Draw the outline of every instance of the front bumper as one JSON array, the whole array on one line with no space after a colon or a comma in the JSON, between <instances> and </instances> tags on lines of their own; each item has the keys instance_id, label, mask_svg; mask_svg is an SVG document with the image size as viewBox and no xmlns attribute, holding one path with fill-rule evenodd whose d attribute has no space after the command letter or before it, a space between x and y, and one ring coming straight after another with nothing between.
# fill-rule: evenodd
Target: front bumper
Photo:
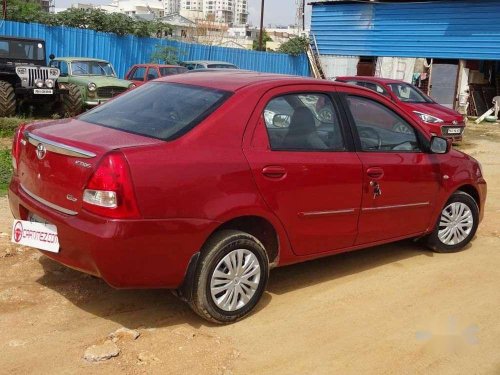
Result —
<instances>
[{"instance_id":1,"label":"front bumper","mask_svg":"<svg viewBox=\"0 0 500 375\"><path fill-rule=\"evenodd\" d=\"M117 288L177 288L182 284L192 255L199 251L209 234L217 227L218 223L200 219L118 220L108 220L83 211L74 216L64 214L50 208L28 196L21 188L18 180L15 176L10 185L8 194L11 211L15 218L26 221L29 211L47 220L57 227L60 246L60 253L40 252L56 261L74 269L103 278L110 285Z\"/></svg>"},{"instance_id":2,"label":"front bumper","mask_svg":"<svg viewBox=\"0 0 500 375\"><path fill-rule=\"evenodd\" d=\"M91 99L93 100L88 100L84 101L85 106L91 107L95 107L96 106L104 103L110 100L111 99Z\"/></svg>"}]
</instances>

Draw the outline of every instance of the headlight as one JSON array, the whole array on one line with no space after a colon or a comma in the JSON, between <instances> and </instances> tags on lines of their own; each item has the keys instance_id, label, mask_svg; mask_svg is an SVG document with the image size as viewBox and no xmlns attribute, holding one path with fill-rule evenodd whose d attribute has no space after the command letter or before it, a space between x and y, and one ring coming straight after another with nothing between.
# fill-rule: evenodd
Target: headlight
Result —
<instances>
[{"instance_id":1,"label":"headlight","mask_svg":"<svg viewBox=\"0 0 500 375\"><path fill-rule=\"evenodd\" d=\"M49 74L52 76L59 76L60 73L58 69L52 68L49 70Z\"/></svg>"},{"instance_id":2,"label":"headlight","mask_svg":"<svg viewBox=\"0 0 500 375\"><path fill-rule=\"evenodd\" d=\"M131 88L135 88L137 86L133 83L131 84L130 84L128 88L131 89Z\"/></svg>"},{"instance_id":3,"label":"headlight","mask_svg":"<svg viewBox=\"0 0 500 375\"><path fill-rule=\"evenodd\" d=\"M89 91L93 92L96 91L97 86L96 85L95 83L91 82L87 85Z\"/></svg>"},{"instance_id":4,"label":"headlight","mask_svg":"<svg viewBox=\"0 0 500 375\"><path fill-rule=\"evenodd\" d=\"M417 111L413 111L416 115L420 117L421 120L427 123L431 123L433 124L438 123L442 123L443 121L443 120L434 116L424 113Z\"/></svg>"},{"instance_id":5,"label":"headlight","mask_svg":"<svg viewBox=\"0 0 500 375\"><path fill-rule=\"evenodd\" d=\"M54 80L52 79L49 79L45 80L45 85L49 88L53 88L54 86Z\"/></svg>"},{"instance_id":6,"label":"headlight","mask_svg":"<svg viewBox=\"0 0 500 375\"><path fill-rule=\"evenodd\" d=\"M35 82L36 87L41 88L45 85L44 84L43 80L39 79L36 79Z\"/></svg>"},{"instance_id":7,"label":"headlight","mask_svg":"<svg viewBox=\"0 0 500 375\"><path fill-rule=\"evenodd\" d=\"M26 68L18 67L16 69L16 73L19 75L23 75L27 73L27 69Z\"/></svg>"}]
</instances>

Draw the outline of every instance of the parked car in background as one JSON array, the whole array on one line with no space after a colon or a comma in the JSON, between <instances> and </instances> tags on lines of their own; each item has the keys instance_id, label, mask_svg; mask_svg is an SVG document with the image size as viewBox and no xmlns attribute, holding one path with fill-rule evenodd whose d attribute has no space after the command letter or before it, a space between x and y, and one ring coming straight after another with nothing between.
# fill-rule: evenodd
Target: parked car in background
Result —
<instances>
[{"instance_id":1,"label":"parked car in background","mask_svg":"<svg viewBox=\"0 0 500 375\"><path fill-rule=\"evenodd\" d=\"M148 81L161 77L178 74L184 73L188 71L186 67L175 65L153 64L136 64L130 68L126 75L125 74L125 79L133 82L137 86L141 85Z\"/></svg>"},{"instance_id":2,"label":"parked car in background","mask_svg":"<svg viewBox=\"0 0 500 375\"><path fill-rule=\"evenodd\" d=\"M120 79L117 76L113 67L109 62L105 60L77 57L59 57L51 60L49 66L57 68L61 71L59 82L77 86L79 87L80 93L84 108L94 107L101 104L135 86L131 81Z\"/></svg>"},{"instance_id":3,"label":"parked car in background","mask_svg":"<svg viewBox=\"0 0 500 375\"><path fill-rule=\"evenodd\" d=\"M176 75L152 81L74 119L33 123L18 128L13 145L13 175L9 190L10 209L15 217L11 241L44 250L44 254L61 263L99 277L117 288L173 288L202 318L219 323L230 323L248 314L257 304L265 290L270 268L414 237L438 252L457 252L471 241L485 210L486 186L480 164L473 158L452 148L445 138L430 135L421 122L391 101L365 88L319 80L271 74L220 71ZM399 122L409 130L402 133L385 125Z\"/></svg>"},{"instance_id":4,"label":"parked car in background","mask_svg":"<svg viewBox=\"0 0 500 375\"><path fill-rule=\"evenodd\" d=\"M464 116L453 110L439 104L416 87L403 81L367 76L351 76L349 77L337 77L335 81L343 82L360 86L373 90L395 102L399 107L420 121L428 130L432 134L450 138L454 141L461 141L465 126ZM406 128L402 127L398 124L393 125L401 131L406 131Z\"/></svg>"},{"instance_id":5,"label":"parked car in background","mask_svg":"<svg viewBox=\"0 0 500 375\"><path fill-rule=\"evenodd\" d=\"M189 70L204 69L237 69L239 68L235 65L230 63L219 61L210 61L202 60L198 61L186 61L179 64L185 67Z\"/></svg>"}]
</instances>

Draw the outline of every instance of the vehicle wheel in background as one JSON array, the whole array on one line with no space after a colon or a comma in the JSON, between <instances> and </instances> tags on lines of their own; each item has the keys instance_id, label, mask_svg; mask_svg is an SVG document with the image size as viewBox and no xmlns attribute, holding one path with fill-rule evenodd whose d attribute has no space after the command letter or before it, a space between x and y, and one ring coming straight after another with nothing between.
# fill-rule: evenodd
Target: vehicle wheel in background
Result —
<instances>
[{"instance_id":1,"label":"vehicle wheel in background","mask_svg":"<svg viewBox=\"0 0 500 375\"><path fill-rule=\"evenodd\" d=\"M15 93L13 87L10 83L4 81L0 81L0 117L5 117L14 116L16 111L16 102Z\"/></svg>"},{"instance_id":2,"label":"vehicle wheel in background","mask_svg":"<svg viewBox=\"0 0 500 375\"><path fill-rule=\"evenodd\" d=\"M73 117L83 112L83 98L79 87L73 84L67 84L68 93L63 96L63 100L60 113L64 117Z\"/></svg>"},{"instance_id":3,"label":"vehicle wheel in background","mask_svg":"<svg viewBox=\"0 0 500 375\"><path fill-rule=\"evenodd\" d=\"M253 236L244 232L233 230L224 230L215 234L204 246L201 255L195 274L192 295L191 308L199 315L205 319L217 323L231 323L245 316L256 306L264 291L267 283L269 272L269 262L267 254L261 242Z\"/></svg>"},{"instance_id":4,"label":"vehicle wheel in background","mask_svg":"<svg viewBox=\"0 0 500 375\"><path fill-rule=\"evenodd\" d=\"M449 199L442 210L434 231L426 238L427 245L433 250L440 253L449 253L458 251L462 249L469 243L476 233L479 221L479 209L475 200L468 194L461 191L456 191Z\"/></svg>"}]
</instances>

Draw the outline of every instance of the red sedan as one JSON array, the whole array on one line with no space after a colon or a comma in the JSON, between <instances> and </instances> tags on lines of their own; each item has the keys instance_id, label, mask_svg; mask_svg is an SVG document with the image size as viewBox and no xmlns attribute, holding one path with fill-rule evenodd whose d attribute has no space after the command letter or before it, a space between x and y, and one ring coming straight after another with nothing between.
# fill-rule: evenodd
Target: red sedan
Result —
<instances>
[{"instance_id":1,"label":"red sedan","mask_svg":"<svg viewBox=\"0 0 500 375\"><path fill-rule=\"evenodd\" d=\"M453 110L437 103L432 99L421 91L416 87L403 81L366 76L353 76L351 77L337 77L335 81L349 83L368 88L381 94L387 97L394 102L403 110L420 121L431 134L450 138L454 141L458 141L462 140L462 135L465 128L464 116ZM401 131L406 131L407 129L399 124L393 124L393 126Z\"/></svg>"},{"instance_id":2,"label":"red sedan","mask_svg":"<svg viewBox=\"0 0 500 375\"><path fill-rule=\"evenodd\" d=\"M173 76L148 83L76 118L27 124L18 129L13 146L14 175L9 190L9 203L15 218L12 241L41 249L44 254L65 265L100 277L116 288L172 288L202 317L215 322L232 322L248 314L255 307L265 290L270 268L409 238L417 238L437 252L453 252L462 249L473 238L484 211L486 184L478 161L450 147L449 141L429 134L420 122L386 98L364 88L318 80L258 73L216 71ZM399 122L412 131L402 133L386 127L385 122ZM364 116L366 109L373 117Z\"/></svg>"},{"instance_id":3,"label":"red sedan","mask_svg":"<svg viewBox=\"0 0 500 375\"><path fill-rule=\"evenodd\" d=\"M133 82L135 86L139 86L151 80L167 76L184 73L188 71L186 67L174 65L154 64L137 64L132 66L126 74L125 79Z\"/></svg>"}]
</instances>

